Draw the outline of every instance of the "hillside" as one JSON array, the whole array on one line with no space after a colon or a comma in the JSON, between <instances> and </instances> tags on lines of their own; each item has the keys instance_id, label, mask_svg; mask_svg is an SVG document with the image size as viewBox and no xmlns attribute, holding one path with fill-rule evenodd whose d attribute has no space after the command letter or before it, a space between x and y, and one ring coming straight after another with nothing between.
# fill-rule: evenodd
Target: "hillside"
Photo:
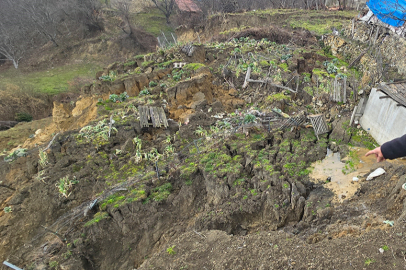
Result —
<instances>
[{"instance_id":1,"label":"hillside","mask_svg":"<svg viewBox=\"0 0 406 270\"><path fill-rule=\"evenodd\" d=\"M97 74L98 79L82 87L80 96L68 101L62 100L53 102L51 118L24 124L0 133L2 146L20 144L21 149L5 152L0 163L0 205L1 259L25 269L315 269L404 269L405 260L404 209L403 202L406 192L402 188L406 174L404 160L374 164L374 159L364 157L367 148L373 148L378 144L363 130L349 125L352 111L360 99L359 91L369 92L376 73L367 64L372 57L368 54L358 62L353 62L368 45L351 39L347 33L355 14L296 10L271 10L213 16L199 29L177 28L178 39L184 42L146 54L138 54L110 64ZM316 135L308 116L323 114L327 124L328 132ZM332 100L337 79L342 83L346 99L338 102ZM371 181L365 181L366 176L377 167L383 167L387 173ZM403 77L393 65L383 75L388 81ZM340 36L329 35L331 25L340 28ZM357 32L368 32L359 25ZM331 156L330 149L340 154ZM23 134L18 141L13 136Z\"/></svg>"}]
</instances>

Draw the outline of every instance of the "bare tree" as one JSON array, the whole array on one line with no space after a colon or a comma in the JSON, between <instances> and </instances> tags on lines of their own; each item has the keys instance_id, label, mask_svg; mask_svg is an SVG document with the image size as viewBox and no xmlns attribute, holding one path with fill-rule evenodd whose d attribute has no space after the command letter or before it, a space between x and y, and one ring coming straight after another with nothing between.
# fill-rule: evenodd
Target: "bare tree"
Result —
<instances>
[{"instance_id":1,"label":"bare tree","mask_svg":"<svg viewBox=\"0 0 406 270\"><path fill-rule=\"evenodd\" d=\"M18 68L19 62L30 47L31 43L31 39L33 32L23 24L16 14L12 12L13 8L10 2L2 2L0 12L0 52L1 60L11 61L16 69Z\"/></svg>"},{"instance_id":2,"label":"bare tree","mask_svg":"<svg viewBox=\"0 0 406 270\"><path fill-rule=\"evenodd\" d=\"M74 0L73 3L68 6L68 9L72 9L75 14L70 17L75 18L79 18L80 22L84 24L90 32L99 31L104 31L104 21L102 15L103 14L102 10L103 6L101 1L97 0ZM110 4L110 0L105 0L105 3L108 7ZM69 10L66 11L69 12Z\"/></svg>"},{"instance_id":3,"label":"bare tree","mask_svg":"<svg viewBox=\"0 0 406 270\"><path fill-rule=\"evenodd\" d=\"M117 0L114 4L114 6L117 10L123 22L120 26L124 33L131 35L133 34L133 26L131 25L130 18L130 2L127 0Z\"/></svg>"},{"instance_id":4,"label":"bare tree","mask_svg":"<svg viewBox=\"0 0 406 270\"><path fill-rule=\"evenodd\" d=\"M1 60L5 60L12 61L13 65L17 70L18 68L19 62L23 56L25 50L20 42L22 40L18 40L16 33L12 33L17 30L12 30L11 27L7 27L2 23L0 23L0 53L6 58L4 59L0 59Z\"/></svg>"},{"instance_id":5,"label":"bare tree","mask_svg":"<svg viewBox=\"0 0 406 270\"><path fill-rule=\"evenodd\" d=\"M165 15L167 24L171 24L170 23L169 19L174 9L175 4L175 0L151 0L160 11Z\"/></svg>"},{"instance_id":6,"label":"bare tree","mask_svg":"<svg viewBox=\"0 0 406 270\"><path fill-rule=\"evenodd\" d=\"M14 5L16 5L16 7L21 9L23 18L27 19L31 26L33 27L47 39L51 41L55 46L58 46L57 40L57 36L59 32L57 28L58 24L58 19L59 11L56 5L55 6L56 1L46 0L32 0L30 1L14 1Z\"/></svg>"}]
</instances>

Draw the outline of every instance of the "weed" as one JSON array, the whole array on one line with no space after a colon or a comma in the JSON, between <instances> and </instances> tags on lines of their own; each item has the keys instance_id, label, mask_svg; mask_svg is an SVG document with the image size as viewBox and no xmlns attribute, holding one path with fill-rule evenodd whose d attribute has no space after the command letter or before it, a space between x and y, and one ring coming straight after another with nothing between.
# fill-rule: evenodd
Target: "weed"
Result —
<instances>
[{"instance_id":1,"label":"weed","mask_svg":"<svg viewBox=\"0 0 406 270\"><path fill-rule=\"evenodd\" d=\"M114 103L118 102L122 102L126 100L129 96L128 96L127 92L124 92L119 95L115 94L111 94L109 97L109 100Z\"/></svg>"},{"instance_id":2,"label":"weed","mask_svg":"<svg viewBox=\"0 0 406 270\"><path fill-rule=\"evenodd\" d=\"M250 114L246 114L244 117L244 121L243 119L244 124L255 123L256 121L256 117L254 115Z\"/></svg>"},{"instance_id":3,"label":"weed","mask_svg":"<svg viewBox=\"0 0 406 270\"><path fill-rule=\"evenodd\" d=\"M48 163L48 157L46 152L41 149L39 149L39 163L42 168L45 168Z\"/></svg>"},{"instance_id":4,"label":"weed","mask_svg":"<svg viewBox=\"0 0 406 270\"><path fill-rule=\"evenodd\" d=\"M116 72L112 71L111 71L110 70L109 75L104 75L100 77L99 76L99 80L105 81L109 81L112 82L116 79L117 75Z\"/></svg>"},{"instance_id":5,"label":"weed","mask_svg":"<svg viewBox=\"0 0 406 270\"><path fill-rule=\"evenodd\" d=\"M195 131L194 133L199 136L204 137L208 136L207 135L207 131L205 130L199 125L199 127Z\"/></svg>"},{"instance_id":6,"label":"weed","mask_svg":"<svg viewBox=\"0 0 406 270\"><path fill-rule=\"evenodd\" d=\"M49 267L56 269L58 268L59 264L57 261L50 261L49 263Z\"/></svg>"},{"instance_id":7,"label":"weed","mask_svg":"<svg viewBox=\"0 0 406 270\"><path fill-rule=\"evenodd\" d=\"M169 255L175 255L176 253L174 249L176 246L174 245L175 246L168 247L167 250L166 250Z\"/></svg>"},{"instance_id":8,"label":"weed","mask_svg":"<svg viewBox=\"0 0 406 270\"><path fill-rule=\"evenodd\" d=\"M136 64L136 61L130 61L123 64L124 67L132 66Z\"/></svg>"},{"instance_id":9,"label":"weed","mask_svg":"<svg viewBox=\"0 0 406 270\"><path fill-rule=\"evenodd\" d=\"M167 183L158 187L154 188L150 196L153 200L158 202L164 200L169 196L172 189L172 187L171 183Z\"/></svg>"},{"instance_id":10,"label":"weed","mask_svg":"<svg viewBox=\"0 0 406 270\"><path fill-rule=\"evenodd\" d=\"M10 206L8 206L3 209L4 213L11 213L12 211L12 207Z\"/></svg>"},{"instance_id":11,"label":"weed","mask_svg":"<svg viewBox=\"0 0 406 270\"><path fill-rule=\"evenodd\" d=\"M388 251L389 249L390 248L386 245L385 245L381 248L385 251Z\"/></svg>"},{"instance_id":12,"label":"weed","mask_svg":"<svg viewBox=\"0 0 406 270\"><path fill-rule=\"evenodd\" d=\"M140 97L143 96L150 95L150 94L149 90L145 88L144 90L140 91L139 95Z\"/></svg>"},{"instance_id":13,"label":"weed","mask_svg":"<svg viewBox=\"0 0 406 270\"><path fill-rule=\"evenodd\" d=\"M240 179L235 180L233 184L234 186L238 186L242 185L245 181L245 179L244 178L240 178Z\"/></svg>"},{"instance_id":14,"label":"weed","mask_svg":"<svg viewBox=\"0 0 406 270\"><path fill-rule=\"evenodd\" d=\"M110 215L106 212L99 212L95 214L93 219L87 222L86 222L84 226L87 227L93 224L97 223L103 219L110 217L108 216Z\"/></svg>"},{"instance_id":15,"label":"weed","mask_svg":"<svg viewBox=\"0 0 406 270\"><path fill-rule=\"evenodd\" d=\"M149 82L149 87L154 87L158 85L156 82L152 81Z\"/></svg>"},{"instance_id":16,"label":"weed","mask_svg":"<svg viewBox=\"0 0 406 270\"><path fill-rule=\"evenodd\" d=\"M4 160L6 162L11 162L15 160L19 157L22 157L27 155L27 149L23 148L18 148L20 149L17 149L5 157Z\"/></svg>"},{"instance_id":17,"label":"weed","mask_svg":"<svg viewBox=\"0 0 406 270\"><path fill-rule=\"evenodd\" d=\"M60 178L58 183L56 183L56 187L57 187L60 194L66 198L70 196L73 185L77 184L80 181L78 181L75 176L71 181L69 178L69 176L64 176L66 177Z\"/></svg>"},{"instance_id":18,"label":"weed","mask_svg":"<svg viewBox=\"0 0 406 270\"><path fill-rule=\"evenodd\" d=\"M136 137L133 139L133 142L135 146L136 150L141 151L142 145L142 140L140 138Z\"/></svg>"},{"instance_id":19,"label":"weed","mask_svg":"<svg viewBox=\"0 0 406 270\"><path fill-rule=\"evenodd\" d=\"M100 141L108 141L109 138L108 135L110 128L108 124L106 119L101 121L100 121L94 126L86 126L82 128L79 132L79 133L78 137L83 138L85 138L88 142L90 141L94 141L92 142L97 143ZM111 133L116 132L117 132L117 128L111 127Z\"/></svg>"},{"instance_id":20,"label":"weed","mask_svg":"<svg viewBox=\"0 0 406 270\"><path fill-rule=\"evenodd\" d=\"M377 261L375 259L371 259L369 258L365 260L364 265L367 266L368 266L373 263Z\"/></svg>"}]
</instances>

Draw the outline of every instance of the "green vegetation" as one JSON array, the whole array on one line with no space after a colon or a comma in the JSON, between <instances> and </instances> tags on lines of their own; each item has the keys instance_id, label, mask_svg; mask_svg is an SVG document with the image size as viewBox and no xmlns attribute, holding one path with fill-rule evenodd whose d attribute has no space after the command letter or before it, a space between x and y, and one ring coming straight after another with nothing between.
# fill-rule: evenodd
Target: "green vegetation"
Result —
<instances>
[{"instance_id":1,"label":"green vegetation","mask_svg":"<svg viewBox=\"0 0 406 270\"><path fill-rule=\"evenodd\" d=\"M0 90L7 90L8 89L7 85L16 85L21 88L26 87L42 93L55 94L67 91L70 85L71 84L80 79L85 78L88 80L93 80L95 72L100 69L99 65L94 63L86 63L88 64L76 65L67 65L47 70L27 73L20 70L10 69L1 72L0 77L0 85L5 86L0 88Z\"/></svg>"},{"instance_id":2,"label":"green vegetation","mask_svg":"<svg viewBox=\"0 0 406 270\"><path fill-rule=\"evenodd\" d=\"M92 225L93 224L97 223L103 219L110 217L108 216L110 215L106 212L99 212L94 215L93 219L87 222L86 222L84 226L87 227Z\"/></svg>"},{"instance_id":3,"label":"green vegetation","mask_svg":"<svg viewBox=\"0 0 406 270\"><path fill-rule=\"evenodd\" d=\"M123 102L129 97L127 93L128 92L124 92L119 95L115 94L112 94L109 96L109 100L114 103L119 102Z\"/></svg>"},{"instance_id":4,"label":"green vegetation","mask_svg":"<svg viewBox=\"0 0 406 270\"><path fill-rule=\"evenodd\" d=\"M76 181L76 177L73 177L73 179L69 179L69 176L64 176L66 177L60 178L58 183L56 183L56 187L57 187L59 192L62 196L66 198L70 196L71 192L72 188L73 190L73 185L74 185L80 182L77 179Z\"/></svg>"},{"instance_id":5,"label":"green vegetation","mask_svg":"<svg viewBox=\"0 0 406 270\"><path fill-rule=\"evenodd\" d=\"M166 19L162 12L157 9L158 8L153 7L149 7L147 11L143 12L136 13L131 20L136 25L143 29L147 32L152 34L156 37L161 34L161 31L165 33L168 39L172 39L169 33L174 32L173 28L166 24Z\"/></svg>"},{"instance_id":6,"label":"green vegetation","mask_svg":"<svg viewBox=\"0 0 406 270\"><path fill-rule=\"evenodd\" d=\"M15 160L19 157L22 157L27 155L27 149L23 148L18 148L20 149L17 149L5 157L4 160L6 162L11 162Z\"/></svg>"},{"instance_id":7,"label":"green vegetation","mask_svg":"<svg viewBox=\"0 0 406 270\"><path fill-rule=\"evenodd\" d=\"M167 250L166 250L169 255L175 255L176 253L174 249L176 246L174 245L175 246L168 247Z\"/></svg>"},{"instance_id":8,"label":"green vegetation","mask_svg":"<svg viewBox=\"0 0 406 270\"><path fill-rule=\"evenodd\" d=\"M50 261L49 264L50 269L51 268L58 269L59 263L56 261Z\"/></svg>"},{"instance_id":9,"label":"green vegetation","mask_svg":"<svg viewBox=\"0 0 406 270\"><path fill-rule=\"evenodd\" d=\"M167 183L165 184L160 186L153 189L151 193L150 198L158 202L167 199L168 195L169 196L172 189L172 187L171 183Z\"/></svg>"},{"instance_id":10,"label":"green vegetation","mask_svg":"<svg viewBox=\"0 0 406 270\"><path fill-rule=\"evenodd\" d=\"M12 207L10 206L6 206L8 207L4 207L3 211L5 212L3 213L11 213L12 211Z\"/></svg>"},{"instance_id":11,"label":"green vegetation","mask_svg":"<svg viewBox=\"0 0 406 270\"><path fill-rule=\"evenodd\" d=\"M23 112L18 112L20 113L16 113L15 120L19 122L31 122L33 118L31 114Z\"/></svg>"},{"instance_id":12,"label":"green vegetation","mask_svg":"<svg viewBox=\"0 0 406 270\"><path fill-rule=\"evenodd\" d=\"M351 149L347 157L348 159L345 163L344 169L341 171L345 174L347 174L356 170L356 168L360 162L360 160L356 151Z\"/></svg>"},{"instance_id":13,"label":"green vegetation","mask_svg":"<svg viewBox=\"0 0 406 270\"><path fill-rule=\"evenodd\" d=\"M368 266L373 263L377 261L375 259L371 259L369 258L365 260L364 265L367 266Z\"/></svg>"},{"instance_id":14,"label":"green vegetation","mask_svg":"<svg viewBox=\"0 0 406 270\"><path fill-rule=\"evenodd\" d=\"M47 153L40 148L39 149L39 161L38 161L41 167L44 168L48 165L48 157Z\"/></svg>"},{"instance_id":15,"label":"green vegetation","mask_svg":"<svg viewBox=\"0 0 406 270\"><path fill-rule=\"evenodd\" d=\"M345 17L349 20L358 14L356 12L351 10L340 12L340 17L332 17L327 20L321 16L322 13L326 13L326 15L332 15L332 12L329 13L327 12L312 10L307 10L297 14L292 15L287 17L287 22L290 27L294 28L302 28L313 32L318 35L322 35L325 34L330 33L332 28L334 27L338 29L342 28L347 21L341 18Z\"/></svg>"},{"instance_id":16,"label":"green vegetation","mask_svg":"<svg viewBox=\"0 0 406 270\"><path fill-rule=\"evenodd\" d=\"M142 96L146 96L151 94L150 93L149 90L145 88L146 89L141 90L139 94L140 98Z\"/></svg>"},{"instance_id":17,"label":"green vegetation","mask_svg":"<svg viewBox=\"0 0 406 270\"><path fill-rule=\"evenodd\" d=\"M82 138L83 139L87 142L92 142L97 145L101 145L108 142L109 138L108 135L110 130L111 134L116 133L117 131L116 127L111 127L111 131L109 125L106 119L105 119L101 121L100 121L94 126L89 125L82 128L77 136L78 142L80 142Z\"/></svg>"},{"instance_id":18,"label":"green vegetation","mask_svg":"<svg viewBox=\"0 0 406 270\"><path fill-rule=\"evenodd\" d=\"M290 101L290 97L289 95L285 95L282 93L277 93L270 95L265 99L271 103L276 102L274 101L279 101L283 100Z\"/></svg>"},{"instance_id":19,"label":"green vegetation","mask_svg":"<svg viewBox=\"0 0 406 270\"><path fill-rule=\"evenodd\" d=\"M200 63L188 63L190 64L186 64L183 68L184 70L188 70L195 71L200 68L203 67L205 67L205 65Z\"/></svg>"}]
</instances>

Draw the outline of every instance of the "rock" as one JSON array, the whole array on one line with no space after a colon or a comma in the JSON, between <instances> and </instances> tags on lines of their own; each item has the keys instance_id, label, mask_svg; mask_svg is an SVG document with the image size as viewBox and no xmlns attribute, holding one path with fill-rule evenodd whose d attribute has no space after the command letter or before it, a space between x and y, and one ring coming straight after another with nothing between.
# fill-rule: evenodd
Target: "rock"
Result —
<instances>
[{"instance_id":1,"label":"rock","mask_svg":"<svg viewBox=\"0 0 406 270\"><path fill-rule=\"evenodd\" d=\"M209 105L208 104L207 100L203 99L204 100L194 101L190 106L190 108L193 109L198 110L202 109L203 110L205 106Z\"/></svg>"},{"instance_id":2,"label":"rock","mask_svg":"<svg viewBox=\"0 0 406 270\"><path fill-rule=\"evenodd\" d=\"M211 104L213 114L214 113L216 113L223 112L224 110L223 104L219 101L215 101L215 102Z\"/></svg>"},{"instance_id":3,"label":"rock","mask_svg":"<svg viewBox=\"0 0 406 270\"><path fill-rule=\"evenodd\" d=\"M204 94L205 93L203 93L199 91L200 92L198 92L194 94L192 99L194 100L192 101L198 102L196 101L201 101L206 100L206 98Z\"/></svg>"}]
</instances>

